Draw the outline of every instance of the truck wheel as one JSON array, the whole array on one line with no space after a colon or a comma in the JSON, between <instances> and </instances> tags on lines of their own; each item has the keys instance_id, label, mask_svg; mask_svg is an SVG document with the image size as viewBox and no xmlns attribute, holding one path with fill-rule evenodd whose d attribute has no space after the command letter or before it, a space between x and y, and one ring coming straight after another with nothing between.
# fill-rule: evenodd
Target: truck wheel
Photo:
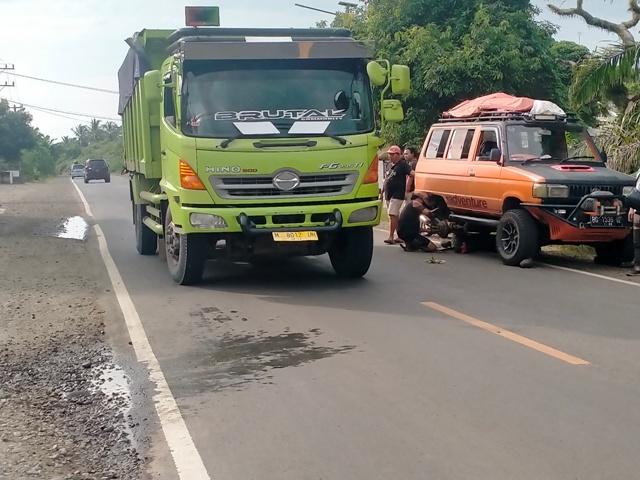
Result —
<instances>
[{"instance_id":1,"label":"truck wheel","mask_svg":"<svg viewBox=\"0 0 640 480\"><path fill-rule=\"evenodd\" d=\"M370 266L373 255L373 227L351 227L342 229L338 234L329 250L329 255L331 263L337 275L343 278L356 278L364 276L367 272Z\"/></svg>"},{"instance_id":2,"label":"truck wheel","mask_svg":"<svg viewBox=\"0 0 640 480\"><path fill-rule=\"evenodd\" d=\"M618 267L625 263L633 262L634 256L633 233L630 233L628 236L621 240L614 241L596 248L596 256L593 261L600 264L614 266Z\"/></svg>"},{"instance_id":3,"label":"truck wheel","mask_svg":"<svg viewBox=\"0 0 640 480\"><path fill-rule=\"evenodd\" d=\"M166 219L165 217L164 238L165 250L169 271L174 280L181 285L194 285L200 283L203 274L206 258L206 239L204 234L180 234L175 231L175 227L173 223L170 209L167 209Z\"/></svg>"},{"instance_id":4,"label":"truck wheel","mask_svg":"<svg viewBox=\"0 0 640 480\"><path fill-rule=\"evenodd\" d=\"M497 229L496 240L496 244L497 250L504 264L511 266L518 266L523 260L531 258L537 255L540 249L538 229L537 223L527 211L518 209L514 209L506 212L501 218Z\"/></svg>"},{"instance_id":5,"label":"truck wheel","mask_svg":"<svg viewBox=\"0 0 640 480\"><path fill-rule=\"evenodd\" d=\"M145 205L141 204L137 205L134 205L134 220L136 239L136 250L142 255L154 255L157 250L157 235L142 222L145 211Z\"/></svg>"}]
</instances>

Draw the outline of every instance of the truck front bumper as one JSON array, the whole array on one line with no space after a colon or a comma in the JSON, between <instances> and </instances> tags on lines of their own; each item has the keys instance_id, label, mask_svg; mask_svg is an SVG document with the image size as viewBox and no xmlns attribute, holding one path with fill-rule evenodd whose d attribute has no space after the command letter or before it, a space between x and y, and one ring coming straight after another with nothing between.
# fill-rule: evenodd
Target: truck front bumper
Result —
<instances>
[{"instance_id":1,"label":"truck front bumper","mask_svg":"<svg viewBox=\"0 0 640 480\"><path fill-rule=\"evenodd\" d=\"M382 205L380 200L357 201L346 203L336 203L324 205L305 205L287 206L273 205L261 207L214 207L178 206L178 215L174 215L174 222L179 226L181 233L241 233L252 236L273 232L317 231L329 233L346 227L365 226L374 226L380 223Z\"/></svg>"}]
</instances>

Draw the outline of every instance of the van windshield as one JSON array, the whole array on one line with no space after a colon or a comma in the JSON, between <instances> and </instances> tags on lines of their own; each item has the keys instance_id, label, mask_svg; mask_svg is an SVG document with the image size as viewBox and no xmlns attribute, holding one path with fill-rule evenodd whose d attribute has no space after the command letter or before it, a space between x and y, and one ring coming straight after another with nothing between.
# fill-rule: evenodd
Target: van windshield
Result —
<instances>
[{"instance_id":1,"label":"van windshield","mask_svg":"<svg viewBox=\"0 0 640 480\"><path fill-rule=\"evenodd\" d=\"M508 157L510 161L519 162L536 159L563 160L579 157L580 162L587 161L600 162L595 145L587 131L581 128L569 128L565 125L556 125L546 126L517 124L519 125L508 125L506 129L507 135Z\"/></svg>"},{"instance_id":2,"label":"van windshield","mask_svg":"<svg viewBox=\"0 0 640 480\"><path fill-rule=\"evenodd\" d=\"M345 135L372 132L374 127L370 87L364 60L345 59L222 61L197 61L185 62L182 83L182 131L188 136L225 138L237 135L270 135L284 137L299 135Z\"/></svg>"}]
</instances>

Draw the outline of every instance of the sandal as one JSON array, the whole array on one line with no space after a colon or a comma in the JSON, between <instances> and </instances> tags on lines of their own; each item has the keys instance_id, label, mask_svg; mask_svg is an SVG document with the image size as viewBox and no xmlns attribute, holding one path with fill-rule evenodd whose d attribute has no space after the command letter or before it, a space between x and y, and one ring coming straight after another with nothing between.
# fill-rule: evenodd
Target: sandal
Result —
<instances>
[{"instance_id":1,"label":"sandal","mask_svg":"<svg viewBox=\"0 0 640 480\"><path fill-rule=\"evenodd\" d=\"M391 245L392 245L396 242L394 240L390 239L386 239L385 238L384 243Z\"/></svg>"}]
</instances>

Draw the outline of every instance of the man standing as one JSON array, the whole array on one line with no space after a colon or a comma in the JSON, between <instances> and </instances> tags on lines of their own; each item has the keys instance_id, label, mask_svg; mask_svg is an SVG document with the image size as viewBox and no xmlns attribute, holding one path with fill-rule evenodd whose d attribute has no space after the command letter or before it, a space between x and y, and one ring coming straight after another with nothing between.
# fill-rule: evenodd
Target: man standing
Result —
<instances>
[{"instance_id":1,"label":"man standing","mask_svg":"<svg viewBox=\"0 0 640 480\"><path fill-rule=\"evenodd\" d=\"M413 176L415 173L406 161L403 160L401 155L402 151L399 147L394 145L387 151L391 165L388 175L383 187L382 194L386 200L388 213L390 221L390 231L389 238L384 241L388 244L401 243L401 240L395 238L400 211L405 199L407 180L407 176Z\"/></svg>"},{"instance_id":2,"label":"man standing","mask_svg":"<svg viewBox=\"0 0 640 480\"><path fill-rule=\"evenodd\" d=\"M629 219L633 224L633 234L634 256L634 267L626 275L633 276L640 276L640 216L639 212L632 209L630 209L629 214ZM637 175L636 189L640 191L640 170Z\"/></svg>"},{"instance_id":3,"label":"man standing","mask_svg":"<svg viewBox=\"0 0 640 480\"><path fill-rule=\"evenodd\" d=\"M411 168L411 170L415 171L417 166L418 158L417 148L410 146L406 146L404 150L404 158ZM406 191L405 206L411 203L411 199L412 195L415 190L415 178L412 176L408 176L406 184Z\"/></svg>"}]
</instances>

